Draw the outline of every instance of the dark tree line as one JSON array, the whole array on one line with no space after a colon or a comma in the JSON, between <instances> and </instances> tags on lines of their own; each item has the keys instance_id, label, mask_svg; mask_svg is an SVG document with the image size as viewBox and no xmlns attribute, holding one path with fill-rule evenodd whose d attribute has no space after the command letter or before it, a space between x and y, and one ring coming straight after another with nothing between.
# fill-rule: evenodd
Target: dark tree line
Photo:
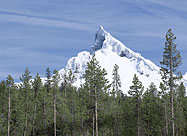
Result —
<instances>
[{"instance_id":1,"label":"dark tree line","mask_svg":"<svg viewBox=\"0 0 187 136\"><path fill-rule=\"evenodd\" d=\"M119 73L118 72L119 68L116 64L113 69L113 82L110 84L108 80L104 77L107 75L105 69L102 69L94 55L88 64L84 75L85 83L78 88L73 85L76 80L73 71L69 70L67 74L62 75L64 81L60 84L60 76L58 71L54 70L52 75L48 67L46 71L46 78L44 84L42 81L38 73L33 79L27 67L25 73L20 77L21 83L18 85L15 84L13 78L9 75L6 80L0 81L0 135L3 136L59 136L183 136L187 135L187 100L184 84L180 81L181 75L178 69L181 63L181 58L180 53L176 48L174 41L176 38L170 28L166 35L166 39L160 73L162 80L158 89L154 83L151 83L148 88L144 88L136 73L132 80L132 84L128 91L128 95L124 94L122 89L121 91L121 82Z\"/></svg>"}]
</instances>

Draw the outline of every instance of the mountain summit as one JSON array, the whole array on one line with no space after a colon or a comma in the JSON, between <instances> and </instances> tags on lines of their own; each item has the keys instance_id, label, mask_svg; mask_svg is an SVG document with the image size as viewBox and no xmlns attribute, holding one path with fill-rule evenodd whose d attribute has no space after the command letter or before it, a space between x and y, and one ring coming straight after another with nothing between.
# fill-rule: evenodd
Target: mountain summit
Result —
<instances>
[{"instance_id":1,"label":"mountain summit","mask_svg":"<svg viewBox=\"0 0 187 136\"><path fill-rule=\"evenodd\" d=\"M98 50L102 48L103 46L103 42L104 42L106 38L105 38L108 34L101 25L99 28L99 29L95 35L95 40L94 44L93 44L90 52L93 53Z\"/></svg>"},{"instance_id":2,"label":"mountain summit","mask_svg":"<svg viewBox=\"0 0 187 136\"><path fill-rule=\"evenodd\" d=\"M80 84L84 83L83 75L84 75L86 69L87 63L90 59L93 53L94 55L95 53L96 58L99 62L102 68L105 68L108 74L107 77L111 83L112 81L112 75L113 67L116 63L119 67L119 72L121 79L122 84L122 88L121 88L124 93L128 92L129 88L132 84L132 81L134 74L138 74L137 75L142 82L145 87L148 87L151 82L153 82L158 86L161 80L159 73L159 67L158 67L153 63L150 60L146 59L139 54L126 47L125 45L115 38L109 33L101 26L100 26L95 36L95 40L94 43L91 48L90 52L85 51L81 52L75 57L70 58L65 68L60 70L60 73L63 74L69 70L70 68L74 73L75 75L77 80L75 84L76 86L80 86Z\"/></svg>"}]
</instances>

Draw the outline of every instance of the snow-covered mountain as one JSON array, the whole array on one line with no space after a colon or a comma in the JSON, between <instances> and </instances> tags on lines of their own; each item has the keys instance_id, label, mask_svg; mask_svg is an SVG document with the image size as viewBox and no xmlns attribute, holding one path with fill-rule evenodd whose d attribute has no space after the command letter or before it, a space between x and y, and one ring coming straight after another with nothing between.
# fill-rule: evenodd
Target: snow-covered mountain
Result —
<instances>
[{"instance_id":1,"label":"snow-covered mountain","mask_svg":"<svg viewBox=\"0 0 187 136\"><path fill-rule=\"evenodd\" d=\"M151 82L153 82L158 86L161 80L160 78L159 71L159 67L158 67L153 63L149 60L144 58L138 53L133 52L132 50L128 48L122 43L118 40L112 36L106 31L104 29L101 25L95 36L95 41L91 48L90 52L85 51L81 52L75 57L70 58L65 68L60 70L59 73L62 75L70 69L74 72L77 80L75 84L76 86L80 86L80 84L84 83L83 75L84 75L86 68L87 63L91 58L92 54L95 53L96 58L101 66L101 67L105 68L108 74L107 77L111 83L112 81L112 75L113 67L116 63L119 67L119 72L122 84L121 88L126 95L131 85L132 85L132 81L134 74L137 74L139 78L142 82L144 86L144 87L148 87Z\"/></svg>"}]
</instances>

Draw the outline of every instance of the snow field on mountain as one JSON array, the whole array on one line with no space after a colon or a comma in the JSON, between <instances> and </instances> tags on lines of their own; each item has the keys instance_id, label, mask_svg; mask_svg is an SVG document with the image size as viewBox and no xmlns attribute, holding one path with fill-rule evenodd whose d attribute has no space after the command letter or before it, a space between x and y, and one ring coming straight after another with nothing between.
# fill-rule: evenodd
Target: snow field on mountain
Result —
<instances>
[{"instance_id":1,"label":"snow field on mountain","mask_svg":"<svg viewBox=\"0 0 187 136\"><path fill-rule=\"evenodd\" d=\"M111 51L107 49L103 49L96 52L96 58L101 66L101 67L106 69L107 73L106 79L107 78L112 84L112 75L113 67L116 63L119 67L119 73L122 84L121 90L126 94L128 93L129 88L132 84L132 80L135 73L136 74L142 82L145 87L148 87L151 82L153 82L158 86L160 82L160 76L157 72L159 71L150 71L149 76L148 78L146 75L140 75L140 73L138 73L136 67L137 63L136 61L132 61L125 57L121 57L116 54L116 53ZM141 67L145 67L143 64ZM104 52L106 53L103 53ZM146 68L145 69L146 71Z\"/></svg>"},{"instance_id":2,"label":"snow field on mountain","mask_svg":"<svg viewBox=\"0 0 187 136\"><path fill-rule=\"evenodd\" d=\"M76 79L75 86L80 87L80 85L84 83L84 79L83 76L84 76L87 64L90 60L93 54L95 54L96 58L99 62L99 64L101 67L106 69L107 73L106 79L107 78L112 84L112 75L113 67L116 63L119 67L119 74L121 79L122 85L121 90L126 94L128 93L129 89L129 88L132 84L132 81L134 74L138 74L137 75L142 82L143 86L146 88L151 84L149 83L154 82L157 86L158 87L161 80L159 73L158 74L159 69L156 65L149 60L144 58L138 53L133 52L133 51L128 48L118 40L110 35L108 32L107 33L101 25L100 27L96 34L95 41L92 47L90 52L85 51L81 52L75 57L70 58L65 68L60 70L60 74L63 75L65 71L66 74L70 68L74 72Z\"/></svg>"}]
</instances>

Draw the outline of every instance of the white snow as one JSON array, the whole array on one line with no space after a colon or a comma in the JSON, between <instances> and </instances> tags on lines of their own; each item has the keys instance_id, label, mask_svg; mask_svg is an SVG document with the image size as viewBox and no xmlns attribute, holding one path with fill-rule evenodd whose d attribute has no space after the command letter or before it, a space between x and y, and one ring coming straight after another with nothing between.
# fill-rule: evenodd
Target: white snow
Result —
<instances>
[{"instance_id":1,"label":"white snow","mask_svg":"<svg viewBox=\"0 0 187 136\"><path fill-rule=\"evenodd\" d=\"M87 69L87 64L90 60L93 54L95 54L97 60L98 60L101 67L106 69L107 73L108 73L106 77L110 82L111 84L112 82L112 75L113 67L116 63L119 67L119 73L122 84L121 90L126 94L128 95L129 88L132 84L132 80L135 73L139 78L143 85L145 89L149 86L151 82L154 82L158 89L161 79L159 72L159 67L149 60L141 56L141 54L135 52L128 48L122 43L118 40L112 36L106 31L104 29L101 25L99 29L97 32L95 37L95 41L90 51L91 52L85 51L80 52L76 57L74 57L70 58L67 63L66 67L58 71L61 77L60 86L63 81L63 76L71 69L75 76L76 80L77 81L73 84L78 87L85 82L83 77L85 73L86 67ZM183 77L182 81L184 84L186 88L187 86L187 72L186 72ZM46 78L42 78L42 82L45 83ZM17 83L17 85L21 85L21 81L20 83Z\"/></svg>"},{"instance_id":2,"label":"white snow","mask_svg":"<svg viewBox=\"0 0 187 136\"><path fill-rule=\"evenodd\" d=\"M183 79L187 81L187 72L183 75Z\"/></svg>"},{"instance_id":3,"label":"white snow","mask_svg":"<svg viewBox=\"0 0 187 136\"><path fill-rule=\"evenodd\" d=\"M132 81L134 74L137 74L139 78L142 82L145 87L148 87L151 82L153 82L158 86L160 82L159 67L158 67L153 63L151 61L144 58L138 53L133 52L133 51L128 48L118 40L110 35L108 32L107 33L101 25L100 27L96 34L95 41L90 51L91 52L88 52L84 51L79 53L76 57L70 58L65 68L66 69L61 69L59 72L63 75L64 73L70 69L74 72L77 79L75 85L79 87L81 85L80 84L84 83L83 76L85 72L87 63L90 59L92 54L95 54L96 58L101 66L101 67L105 68L108 74L107 77L108 78L111 83L112 81L112 75L113 67L116 63L119 67L119 73L121 78L122 86L121 88L125 94L127 94L130 86L132 85Z\"/></svg>"}]
</instances>

